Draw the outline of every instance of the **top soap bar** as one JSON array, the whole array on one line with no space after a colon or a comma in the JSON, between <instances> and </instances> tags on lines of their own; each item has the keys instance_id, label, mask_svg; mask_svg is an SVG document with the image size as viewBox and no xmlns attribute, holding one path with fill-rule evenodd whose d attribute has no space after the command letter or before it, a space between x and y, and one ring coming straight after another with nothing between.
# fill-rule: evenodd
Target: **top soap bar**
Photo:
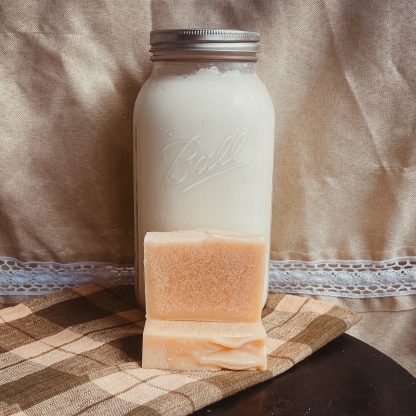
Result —
<instances>
[{"instance_id":1,"label":"top soap bar","mask_svg":"<svg viewBox=\"0 0 416 416\"><path fill-rule=\"evenodd\" d=\"M212 230L194 230L190 231L166 232L150 232L146 234L144 242L144 259L146 306L147 318L165 320L225 321L226 322L255 322L261 319L263 285L266 260L266 242L262 236Z\"/></svg>"}]
</instances>

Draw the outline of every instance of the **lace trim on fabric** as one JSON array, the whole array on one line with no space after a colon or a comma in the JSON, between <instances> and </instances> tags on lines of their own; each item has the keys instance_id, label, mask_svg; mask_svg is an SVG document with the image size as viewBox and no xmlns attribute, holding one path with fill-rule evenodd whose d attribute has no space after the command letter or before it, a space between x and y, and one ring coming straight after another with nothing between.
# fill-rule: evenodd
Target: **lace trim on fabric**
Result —
<instances>
[{"instance_id":1,"label":"lace trim on fabric","mask_svg":"<svg viewBox=\"0 0 416 416\"><path fill-rule=\"evenodd\" d=\"M394 259L379 261L351 260L346 261L332 260L306 262L302 261L271 261L270 268L269 287L270 291L297 294L319 295L362 298L373 297L408 295L416 294L416 257L403 257ZM91 283L109 284L120 283L130 284L134 282L134 266L100 262L82 262L65 264L50 262L26 262L7 257L0 257L0 295L38 295Z\"/></svg>"},{"instance_id":2,"label":"lace trim on fabric","mask_svg":"<svg viewBox=\"0 0 416 416\"><path fill-rule=\"evenodd\" d=\"M4 257L0 257L0 295L35 295L46 294L64 289L77 287L86 284L99 283L103 284L118 283L134 283L134 266L102 262L88 262L66 263L65 264L52 262L25 262L14 258Z\"/></svg>"},{"instance_id":3,"label":"lace trim on fabric","mask_svg":"<svg viewBox=\"0 0 416 416\"><path fill-rule=\"evenodd\" d=\"M380 261L366 260L348 260L344 261L336 260L313 261L309 262L303 261L272 261L270 266L269 291L301 294L361 298L406 295L416 294L416 257L401 257L393 259Z\"/></svg>"}]
</instances>

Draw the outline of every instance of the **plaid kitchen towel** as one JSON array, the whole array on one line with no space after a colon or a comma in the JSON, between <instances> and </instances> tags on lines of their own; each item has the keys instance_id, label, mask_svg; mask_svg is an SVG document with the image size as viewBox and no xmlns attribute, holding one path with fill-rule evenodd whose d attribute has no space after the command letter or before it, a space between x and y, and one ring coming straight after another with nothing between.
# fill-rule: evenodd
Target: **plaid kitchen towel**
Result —
<instances>
[{"instance_id":1,"label":"plaid kitchen towel","mask_svg":"<svg viewBox=\"0 0 416 416\"><path fill-rule=\"evenodd\" d=\"M357 314L326 302L292 295L271 294L263 313L263 321L269 337L268 371L246 371L192 372L142 369L140 365L144 313L137 308L132 286L122 285L110 287L87 286L31 300L26 303L0 310L0 414L5 415L150 415L185 415L230 395L282 373L345 331L361 319Z\"/></svg>"}]
</instances>

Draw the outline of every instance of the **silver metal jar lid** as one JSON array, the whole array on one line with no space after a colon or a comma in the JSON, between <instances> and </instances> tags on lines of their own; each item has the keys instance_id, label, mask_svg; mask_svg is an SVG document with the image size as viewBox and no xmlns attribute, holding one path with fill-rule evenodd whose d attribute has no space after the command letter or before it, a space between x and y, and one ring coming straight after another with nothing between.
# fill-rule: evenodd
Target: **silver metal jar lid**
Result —
<instances>
[{"instance_id":1,"label":"silver metal jar lid","mask_svg":"<svg viewBox=\"0 0 416 416\"><path fill-rule=\"evenodd\" d=\"M218 55L218 59L235 59L256 60L256 54L261 49L259 44L260 38L259 33L255 32L230 29L174 29L172 30L155 30L150 33L151 52L153 53L152 60L165 59L169 56L175 60L175 54L188 54L193 53L199 55L207 52Z\"/></svg>"}]
</instances>

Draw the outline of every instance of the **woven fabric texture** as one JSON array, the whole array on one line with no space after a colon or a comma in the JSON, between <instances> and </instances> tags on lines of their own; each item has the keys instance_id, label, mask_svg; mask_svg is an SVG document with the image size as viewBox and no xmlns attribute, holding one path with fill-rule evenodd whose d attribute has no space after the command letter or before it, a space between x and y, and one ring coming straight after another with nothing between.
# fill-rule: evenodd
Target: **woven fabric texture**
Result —
<instances>
[{"instance_id":1,"label":"woven fabric texture","mask_svg":"<svg viewBox=\"0 0 416 416\"><path fill-rule=\"evenodd\" d=\"M83 414L140 415L185 415L230 395L282 373L348 329L361 319L358 314L324 301L290 295L270 295L263 313L263 321L268 334L268 371L253 371L185 372L142 369L140 365L142 334L145 319L143 312L137 309L132 286L99 287L91 285L32 300L26 303L0 310L0 414L21 415L57 414L64 416Z\"/></svg>"},{"instance_id":2,"label":"woven fabric texture","mask_svg":"<svg viewBox=\"0 0 416 416\"><path fill-rule=\"evenodd\" d=\"M416 255L416 156L415 133L416 105L416 3L411 0L323 1L213 0L57 0L2 0L0 16L0 255L27 261L55 261L59 262L98 261L133 264L132 112L135 99L150 70L149 30L180 27L212 27L254 29L261 33L262 51L258 65L259 74L271 93L276 111L276 142L271 256L276 260L311 260L334 259L382 260Z\"/></svg>"}]
</instances>

